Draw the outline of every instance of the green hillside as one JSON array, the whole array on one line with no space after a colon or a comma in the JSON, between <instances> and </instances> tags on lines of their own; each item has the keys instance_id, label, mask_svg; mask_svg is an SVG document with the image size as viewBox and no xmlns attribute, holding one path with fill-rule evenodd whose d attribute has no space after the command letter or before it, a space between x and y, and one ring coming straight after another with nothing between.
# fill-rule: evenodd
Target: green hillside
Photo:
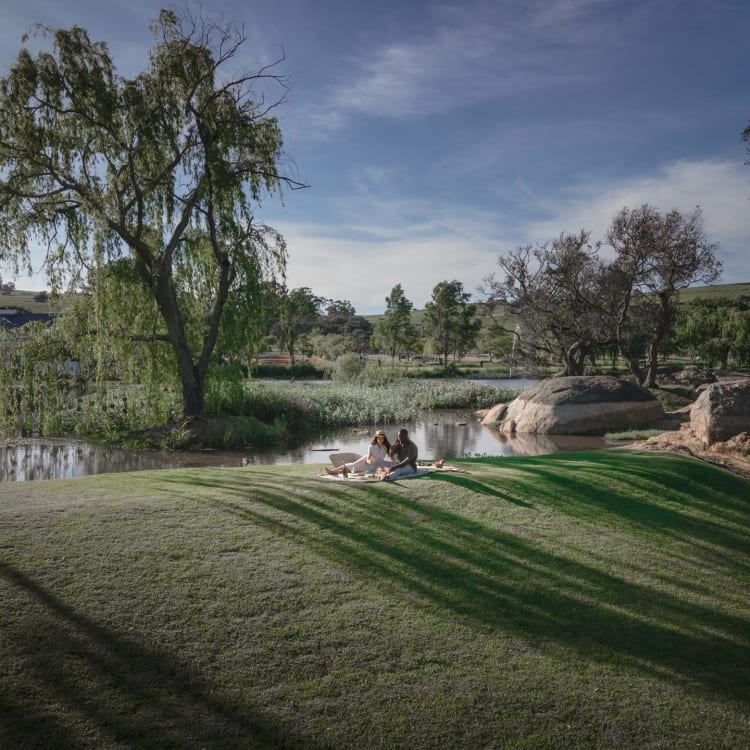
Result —
<instances>
[{"instance_id":1,"label":"green hillside","mask_svg":"<svg viewBox=\"0 0 750 750\"><path fill-rule=\"evenodd\" d=\"M64 298L49 296L47 302L36 299L39 295L39 291L12 290L3 292L0 296L0 307L5 307L21 309L33 313L58 312L63 304ZM701 299L717 297L726 297L733 299L740 295L750 295L750 282L742 282L727 284L719 284L696 287L692 287L681 291L679 296L680 302L688 302L695 299ZM424 309L412 311L412 319L415 324L420 325L424 317ZM373 325L377 323L383 314L372 314L363 316Z\"/></svg>"},{"instance_id":2,"label":"green hillside","mask_svg":"<svg viewBox=\"0 0 750 750\"><path fill-rule=\"evenodd\" d=\"M38 291L8 290L3 290L0 294L0 308L10 308L35 314L42 313L54 313L60 310L64 298L52 296L48 292L46 299L42 299L43 292Z\"/></svg>"},{"instance_id":3,"label":"green hillside","mask_svg":"<svg viewBox=\"0 0 750 750\"><path fill-rule=\"evenodd\" d=\"M750 282L744 282L742 283L722 284L694 287L682 290L679 295L680 302L689 302L696 299L702 299L724 297L735 299L740 295L745 295L750 296Z\"/></svg>"},{"instance_id":4,"label":"green hillside","mask_svg":"<svg viewBox=\"0 0 750 750\"><path fill-rule=\"evenodd\" d=\"M693 287L682 290L679 294L679 302L689 302L695 299L701 299L721 297L735 299L740 295L746 295L750 296L750 282L739 282L741 283L721 284ZM412 320L416 325L420 325L424 317L424 309L412 311ZM381 318L383 314L373 314L363 316L374 326Z\"/></svg>"}]
</instances>

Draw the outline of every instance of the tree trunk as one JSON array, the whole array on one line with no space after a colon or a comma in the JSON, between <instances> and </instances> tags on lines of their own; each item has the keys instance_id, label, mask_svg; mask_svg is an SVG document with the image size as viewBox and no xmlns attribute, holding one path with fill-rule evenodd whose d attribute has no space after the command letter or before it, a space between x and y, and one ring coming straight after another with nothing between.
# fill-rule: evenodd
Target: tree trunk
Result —
<instances>
[{"instance_id":1,"label":"tree trunk","mask_svg":"<svg viewBox=\"0 0 750 750\"><path fill-rule=\"evenodd\" d=\"M204 400L205 374L195 365L193 355L188 342L182 318L177 301L174 295L169 274L163 272L157 275L156 283L155 296L166 326L168 334L168 338L176 357L178 372L181 382L184 417L199 417L204 415Z\"/></svg>"},{"instance_id":2,"label":"tree trunk","mask_svg":"<svg viewBox=\"0 0 750 750\"><path fill-rule=\"evenodd\" d=\"M648 388L656 387L656 379L658 364L658 356L661 339L659 336L654 335L649 343L648 352L648 363L645 380L642 384Z\"/></svg>"},{"instance_id":3,"label":"tree trunk","mask_svg":"<svg viewBox=\"0 0 750 750\"><path fill-rule=\"evenodd\" d=\"M578 376L584 373L585 354L579 349L579 345L577 343L562 351L562 356L564 367L564 376Z\"/></svg>"},{"instance_id":4,"label":"tree trunk","mask_svg":"<svg viewBox=\"0 0 750 750\"><path fill-rule=\"evenodd\" d=\"M199 417L203 415L205 406L204 395L205 397L204 384L204 379L200 377L196 367L191 367L192 372L188 377L180 370L182 385L183 413L183 417Z\"/></svg>"},{"instance_id":5,"label":"tree trunk","mask_svg":"<svg viewBox=\"0 0 750 750\"><path fill-rule=\"evenodd\" d=\"M639 359L633 356L620 344L618 344L618 349L622 358L625 360L631 373L636 379L639 385L643 385L644 379L644 374L639 364Z\"/></svg>"}]
</instances>

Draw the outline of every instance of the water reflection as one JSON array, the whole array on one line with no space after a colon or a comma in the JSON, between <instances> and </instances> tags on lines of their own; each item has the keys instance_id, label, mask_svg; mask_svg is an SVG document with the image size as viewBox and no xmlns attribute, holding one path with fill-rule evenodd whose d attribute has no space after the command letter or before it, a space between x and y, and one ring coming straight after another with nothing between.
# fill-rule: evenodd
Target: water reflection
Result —
<instances>
[{"instance_id":1,"label":"water reflection","mask_svg":"<svg viewBox=\"0 0 750 750\"><path fill-rule=\"evenodd\" d=\"M281 451L218 451L184 452L156 450L133 450L113 448L66 440L44 441L37 440L9 441L0 446L0 481L25 481L45 479L72 478L95 474L184 467L261 465L294 463L323 464L328 462L328 453L341 451L364 454L375 430L383 425L373 425L355 429L348 428L328 433L304 444ZM608 445L602 438L583 436L520 435L511 437L483 427L471 412L434 412L421 421L385 427L389 437L394 436L400 426L406 427L419 448L420 459L484 456L537 455L564 451L598 449Z\"/></svg>"},{"instance_id":2,"label":"water reflection","mask_svg":"<svg viewBox=\"0 0 750 750\"><path fill-rule=\"evenodd\" d=\"M7 442L0 447L0 481L27 481L43 479L72 478L96 474L162 468L176 468L187 464L177 455L164 451L138 451L105 447L76 441L54 440L22 440L15 442Z\"/></svg>"}]
</instances>

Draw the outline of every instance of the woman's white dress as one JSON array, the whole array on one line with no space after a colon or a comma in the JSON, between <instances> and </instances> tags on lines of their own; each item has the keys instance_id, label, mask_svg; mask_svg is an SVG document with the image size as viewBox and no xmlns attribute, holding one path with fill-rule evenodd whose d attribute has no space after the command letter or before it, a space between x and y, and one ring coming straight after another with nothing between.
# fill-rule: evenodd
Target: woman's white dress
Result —
<instances>
[{"instance_id":1,"label":"woman's white dress","mask_svg":"<svg viewBox=\"0 0 750 750\"><path fill-rule=\"evenodd\" d=\"M388 456L388 452L384 445L372 444L368 447L368 453L355 461L354 462L345 464L348 470L353 473L375 473L378 468L389 466L392 462Z\"/></svg>"}]
</instances>

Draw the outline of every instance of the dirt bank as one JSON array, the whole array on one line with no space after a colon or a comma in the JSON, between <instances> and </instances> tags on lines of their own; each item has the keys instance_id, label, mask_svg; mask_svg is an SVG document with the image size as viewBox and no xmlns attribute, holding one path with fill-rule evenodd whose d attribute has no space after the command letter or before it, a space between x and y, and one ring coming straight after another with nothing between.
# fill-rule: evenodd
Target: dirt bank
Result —
<instances>
[{"instance_id":1,"label":"dirt bank","mask_svg":"<svg viewBox=\"0 0 750 750\"><path fill-rule=\"evenodd\" d=\"M693 456L697 458L725 468L738 475L750 480L750 434L745 432L733 437L728 441L707 446L693 433L689 423L684 423L676 430L670 430L646 440L634 443L631 447L635 449L667 452Z\"/></svg>"}]
</instances>

